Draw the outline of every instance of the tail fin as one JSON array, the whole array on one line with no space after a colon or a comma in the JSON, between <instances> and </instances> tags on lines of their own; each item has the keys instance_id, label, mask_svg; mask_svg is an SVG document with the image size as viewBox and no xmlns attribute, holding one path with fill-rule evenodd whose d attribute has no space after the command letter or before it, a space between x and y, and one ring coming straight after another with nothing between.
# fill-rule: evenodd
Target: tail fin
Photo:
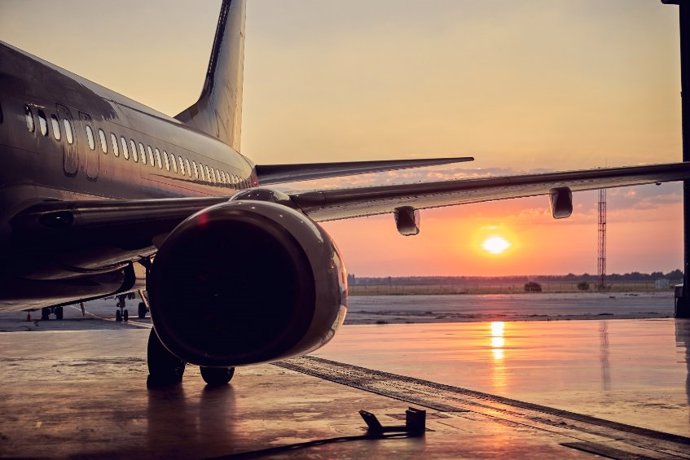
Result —
<instances>
[{"instance_id":1,"label":"tail fin","mask_svg":"<svg viewBox=\"0 0 690 460\"><path fill-rule=\"evenodd\" d=\"M240 146L244 55L244 37L246 0L223 0L215 37L205 81L201 94L197 102L179 114L175 118L192 127L215 137L239 151Z\"/></svg>"}]
</instances>

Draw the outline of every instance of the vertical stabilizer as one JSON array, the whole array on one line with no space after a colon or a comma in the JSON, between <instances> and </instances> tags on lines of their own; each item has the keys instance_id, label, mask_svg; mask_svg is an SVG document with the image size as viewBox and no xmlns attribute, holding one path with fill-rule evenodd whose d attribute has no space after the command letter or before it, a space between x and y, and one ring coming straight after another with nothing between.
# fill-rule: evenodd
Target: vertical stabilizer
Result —
<instances>
[{"instance_id":1,"label":"vertical stabilizer","mask_svg":"<svg viewBox=\"0 0 690 460\"><path fill-rule=\"evenodd\" d=\"M205 81L199 100L194 104L176 116L176 118L192 127L215 137L239 151L240 144L244 55L244 37L246 0L223 0L215 37Z\"/></svg>"}]
</instances>

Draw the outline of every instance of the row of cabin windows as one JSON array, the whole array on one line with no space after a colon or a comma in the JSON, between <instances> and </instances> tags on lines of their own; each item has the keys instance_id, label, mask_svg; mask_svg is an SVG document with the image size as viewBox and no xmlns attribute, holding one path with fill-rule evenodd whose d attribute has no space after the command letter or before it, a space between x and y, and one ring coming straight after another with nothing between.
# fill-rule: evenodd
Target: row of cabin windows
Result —
<instances>
[{"instance_id":1,"label":"row of cabin windows","mask_svg":"<svg viewBox=\"0 0 690 460\"><path fill-rule=\"evenodd\" d=\"M49 136L48 119L44 111L39 109L37 115L39 123L39 130L41 135L45 136ZM25 109L25 116L27 128L30 132L36 132L36 126L32 111L30 107L26 104ZM61 133L59 120L55 114L51 114L50 119L50 123L52 127L54 138L59 141L61 140ZM67 119L63 119L63 123L67 142L71 145L74 141L74 133L71 122Z\"/></svg>"},{"instance_id":2,"label":"row of cabin windows","mask_svg":"<svg viewBox=\"0 0 690 460\"><path fill-rule=\"evenodd\" d=\"M242 181L239 177L206 165L197 164L194 160L190 161L180 155L168 154L166 150L161 151L156 147L137 142L132 139L127 140L124 135L119 137L111 131L110 136L110 146L115 157L119 157L121 153L124 159L155 167L186 176L218 184L247 187L247 181ZM44 111L39 109L37 115L40 134L44 136L49 136L48 119ZM31 107L25 104L25 117L28 131L33 133L37 130ZM72 145L74 141L74 133L71 121L66 118L62 120L67 142ZM54 138L59 141L61 140L61 132L59 120L56 115L51 114L50 121ZM109 148L105 131L99 127L98 132L98 143L103 154L108 154ZM89 124L85 124L85 131L88 145L91 150L96 150L96 141L93 129Z\"/></svg>"}]
</instances>

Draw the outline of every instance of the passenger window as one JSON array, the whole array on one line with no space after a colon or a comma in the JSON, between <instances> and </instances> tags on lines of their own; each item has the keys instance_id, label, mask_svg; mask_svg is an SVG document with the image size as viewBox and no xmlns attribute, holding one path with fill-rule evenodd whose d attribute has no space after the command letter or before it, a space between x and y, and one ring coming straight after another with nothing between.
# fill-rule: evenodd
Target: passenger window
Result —
<instances>
[{"instance_id":1,"label":"passenger window","mask_svg":"<svg viewBox=\"0 0 690 460\"><path fill-rule=\"evenodd\" d=\"M209 167L207 166L205 166L206 179L210 182L211 181L211 177Z\"/></svg>"},{"instance_id":2,"label":"passenger window","mask_svg":"<svg viewBox=\"0 0 690 460\"><path fill-rule=\"evenodd\" d=\"M194 173L194 177L195 179L199 179L199 173L197 165L195 161L193 159L192 162Z\"/></svg>"},{"instance_id":3,"label":"passenger window","mask_svg":"<svg viewBox=\"0 0 690 460\"><path fill-rule=\"evenodd\" d=\"M162 166L161 155L159 150L156 146L155 150L155 154L157 165L159 169L162 169Z\"/></svg>"},{"instance_id":4,"label":"passenger window","mask_svg":"<svg viewBox=\"0 0 690 460\"><path fill-rule=\"evenodd\" d=\"M111 143L114 155L117 157L119 156L119 151L117 138L115 134L113 133L111 133Z\"/></svg>"},{"instance_id":5,"label":"passenger window","mask_svg":"<svg viewBox=\"0 0 690 460\"><path fill-rule=\"evenodd\" d=\"M155 162L152 149L150 146L151 145L147 145L147 151L149 160L149 164L153 167L155 167Z\"/></svg>"},{"instance_id":6,"label":"passenger window","mask_svg":"<svg viewBox=\"0 0 690 460\"><path fill-rule=\"evenodd\" d=\"M203 165L199 164L199 175L201 180L204 181L205 181L205 179Z\"/></svg>"},{"instance_id":7,"label":"passenger window","mask_svg":"<svg viewBox=\"0 0 690 460\"><path fill-rule=\"evenodd\" d=\"M34 132L35 130L35 122L33 116L33 114L31 108L27 105L25 105L25 117L27 128L29 132Z\"/></svg>"},{"instance_id":8,"label":"passenger window","mask_svg":"<svg viewBox=\"0 0 690 460\"><path fill-rule=\"evenodd\" d=\"M48 134L48 122L45 114L43 110L39 110L38 113L40 132L43 136L47 136Z\"/></svg>"},{"instance_id":9,"label":"passenger window","mask_svg":"<svg viewBox=\"0 0 690 460\"><path fill-rule=\"evenodd\" d=\"M147 159L145 151L144 146L141 142L138 143L139 151L139 156L141 160L142 164L146 165L147 163Z\"/></svg>"},{"instance_id":10,"label":"passenger window","mask_svg":"<svg viewBox=\"0 0 690 460\"><path fill-rule=\"evenodd\" d=\"M138 144L139 148L139 155L141 159L142 164L145 165L147 164L147 158L146 153L144 149L144 147L142 143L140 143Z\"/></svg>"},{"instance_id":11,"label":"passenger window","mask_svg":"<svg viewBox=\"0 0 690 460\"><path fill-rule=\"evenodd\" d=\"M174 154L171 154L170 156L170 160L172 167L173 171L176 173L178 172L176 158L175 160Z\"/></svg>"},{"instance_id":12,"label":"passenger window","mask_svg":"<svg viewBox=\"0 0 690 460\"><path fill-rule=\"evenodd\" d=\"M89 125L86 125L85 128L87 136L88 145L91 150L95 150L95 142L94 135L92 129Z\"/></svg>"},{"instance_id":13,"label":"passenger window","mask_svg":"<svg viewBox=\"0 0 690 460\"><path fill-rule=\"evenodd\" d=\"M190 163L188 159L186 157L185 159L186 171L188 176L191 177L192 177L192 173Z\"/></svg>"},{"instance_id":14,"label":"passenger window","mask_svg":"<svg viewBox=\"0 0 690 460\"><path fill-rule=\"evenodd\" d=\"M55 114L51 115L51 121L54 138L58 141L62 140L61 139L61 134L59 122Z\"/></svg>"},{"instance_id":15,"label":"passenger window","mask_svg":"<svg viewBox=\"0 0 690 460\"><path fill-rule=\"evenodd\" d=\"M124 136L121 136L120 141L121 139L121 143L122 151L123 155L126 160L129 160L129 153L127 143L127 141Z\"/></svg>"},{"instance_id":16,"label":"passenger window","mask_svg":"<svg viewBox=\"0 0 690 460\"><path fill-rule=\"evenodd\" d=\"M71 122L67 118L63 119L63 126L65 130L65 132L66 138L69 144L73 144L74 140L74 135Z\"/></svg>"},{"instance_id":17,"label":"passenger window","mask_svg":"<svg viewBox=\"0 0 690 460\"><path fill-rule=\"evenodd\" d=\"M107 142L105 132L101 129L99 128L98 132L99 134L99 138L102 152L107 155Z\"/></svg>"},{"instance_id":18,"label":"passenger window","mask_svg":"<svg viewBox=\"0 0 690 460\"><path fill-rule=\"evenodd\" d=\"M131 152L132 158L134 162L138 162L139 161L138 154L135 141L132 140L134 139L130 139L129 143Z\"/></svg>"},{"instance_id":19,"label":"passenger window","mask_svg":"<svg viewBox=\"0 0 690 460\"><path fill-rule=\"evenodd\" d=\"M180 174L185 175L185 169L183 159L181 156L178 156Z\"/></svg>"},{"instance_id":20,"label":"passenger window","mask_svg":"<svg viewBox=\"0 0 690 460\"><path fill-rule=\"evenodd\" d=\"M166 150L163 153L165 165L166 170L170 172L170 168L169 157Z\"/></svg>"}]
</instances>

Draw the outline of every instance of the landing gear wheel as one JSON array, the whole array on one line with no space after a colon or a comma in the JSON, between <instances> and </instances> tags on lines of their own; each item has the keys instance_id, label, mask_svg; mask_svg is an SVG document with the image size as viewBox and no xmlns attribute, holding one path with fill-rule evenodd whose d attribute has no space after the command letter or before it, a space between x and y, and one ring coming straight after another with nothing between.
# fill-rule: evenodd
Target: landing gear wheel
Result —
<instances>
[{"instance_id":1,"label":"landing gear wheel","mask_svg":"<svg viewBox=\"0 0 690 460\"><path fill-rule=\"evenodd\" d=\"M145 319L146 315L146 314L148 310L144 302L140 302L138 305L138 317L141 319Z\"/></svg>"},{"instance_id":2,"label":"landing gear wheel","mask_svg":"<svg viewBox=\"0 0 690 460\"><path fill-rule=\"evenodd\" d=\"M46 321L49 320L50 314L50 308L42 308L41 311L41 319L42 321Z\"/></svg>"},{"instance_id":3,"label":"landing gear wheel","mask_svg":"<svg viewBox=\"0 0 690 460\"><path fill-rule=\"evenodd\" d=\"M147 379L147 386L149 389L156 388L178 384L182 381L186 363L175 356L167 350L161 342L153 328L149 336L147 351L147 356L149 375Z\"/></svg>"},{"instance_id":4,"label":"landing gear wheel","mask_svg":"<svg viewBox=\"0 0 690 460\"><path fill-rule=\"evenodd\" d=\"M122 314L120 310L116 310L116 320L117 322L121 322L122 320Z\"/></svg>"},{"instance_id":5,"label":"landing gear wheel","mask_svg":"<svg viewBox=\"0 0 690 460\"><path fill-rule=\"evenodd\" d=\"M200 367L201 374L205 382L210 386L218 386L227 384L232 378L234 374L235 368L233 367L226 368L204 367Z\"/></svg>"},{"instance_id":6,"label":"landing gear wheel","mask_svg":"<svg viewBox=\"0 0 690 460\"><path fill-rule=\"evenodd\" d=\"M63 307L56 307L54 311L57 320L62 320L63 318L64 313L63 311Z\"/></svg>"},{"instance_id":7,"label":"landing gear wheel","mask_svg":"<svg viewBox=\"0 0 690 460\"><path fill-rule=\"evenodd\" d=\"M126 308L123 313L123 319L126 323L128 320L128 311Z\"/></svg>"}]
</instances>

